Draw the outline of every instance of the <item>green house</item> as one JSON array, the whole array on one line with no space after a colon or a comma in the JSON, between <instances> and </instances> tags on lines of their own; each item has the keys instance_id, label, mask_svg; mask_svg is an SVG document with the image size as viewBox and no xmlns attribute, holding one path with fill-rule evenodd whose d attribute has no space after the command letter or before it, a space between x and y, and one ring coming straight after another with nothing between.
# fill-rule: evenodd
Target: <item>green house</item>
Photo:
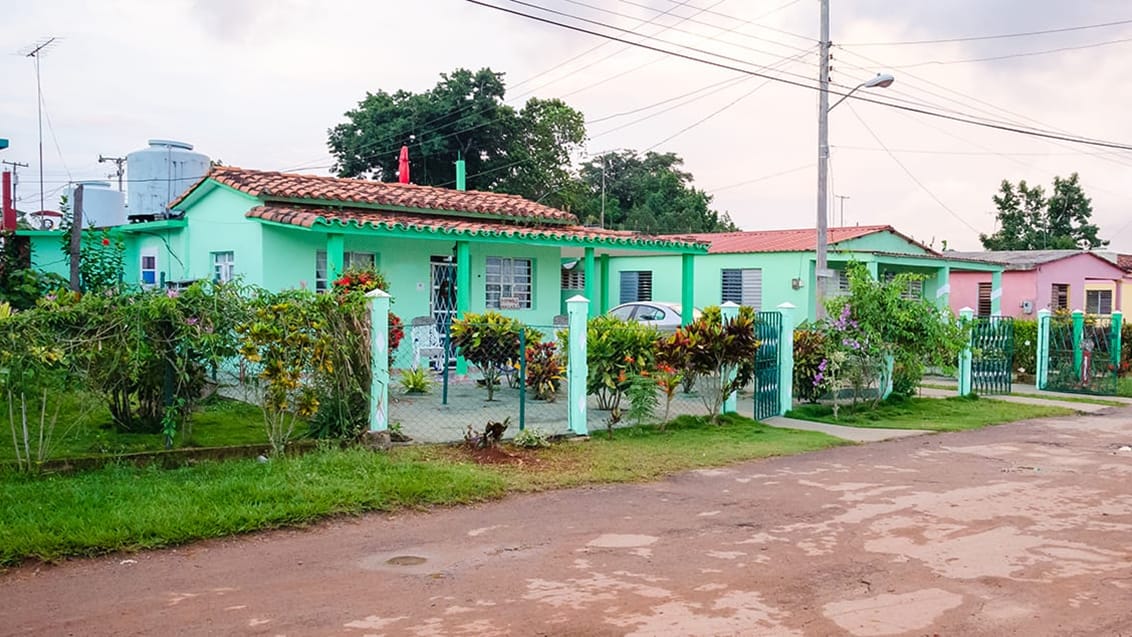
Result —
<instances>
[{"instance_id":1,"label":"green house","mask_svg":"<svg viewBox=\"0 0 1132 637\"><path fill-rule=\"evenodd\" d=\"M608 267L612 255L636 254L673 257L678 264L708 251L705 243L693 239L652 237L634 233L582 227L572 214L512 195L363 180L289 174L216 166L206 176L169 205L169 218L111 228L126 244L125 282L150 286L173 285L204 278L224 281L240 276L245 282L273 290L300 288L325 290L344 269L358 265L375 265L387 276L395 302L394 311L402 317L438 320L469 311L498 310L532 325L552 325L556 317L565 313L564 300L577 292L596 299L606 275L584 277L581 272L597 273ZM61 258L59 231L20 231L32 241L32 266L67 276L67 261ZM581 269L562 266L581 262Z\"/></svg>"},{"instance_id":2,"label":"green house","mask_svg":"<svg viewBox=\"0 0 1132 637\"><path fill-rule=\"evenodd\" d=\"M682 239L709 242L708 254L695 257L694 306L703 307L729 301L767 311L787 302L798 308L798 317L814 319L813 290L816 279L816 231L812 229L795 229L687 235ZM907 294L935 300L942 308L948 306L950 272L962 270L1001 272L999 265L950 259L888 226L859 226L829 229L827 257L832 276L828 296L847 291L846 264L852 261L862 262L877 279L907 272L922 275L924 279L910 284ZM667 256L624 255L613 258L609 270L609 304L648 300L674 302L680 300L670 282L681 280L681 260Z\"/></svg>"}]
</instances>

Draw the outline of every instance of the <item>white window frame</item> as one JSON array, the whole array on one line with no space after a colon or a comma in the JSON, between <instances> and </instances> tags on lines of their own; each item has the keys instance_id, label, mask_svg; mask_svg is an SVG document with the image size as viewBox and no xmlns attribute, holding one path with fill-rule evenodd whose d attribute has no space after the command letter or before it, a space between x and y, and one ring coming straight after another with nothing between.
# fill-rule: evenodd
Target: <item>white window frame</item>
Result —
<instances>
[{"instance_id":1,"label":"white window frame","mask_svg":"<svg viewBox=\"0 0 1132 637\"><path fill-rule=\"evenodd\" d=\"M485 261L484 289L485 293L485 308L490 309L511 309L528 310L533 307L533 296L534 262L531 258L508 257L496 257L488 256ZM516 299L516 307L503 307L502 299ZM525 278L521 269L523 263L526 267Z\"/></svg>"},{"instance_id":2,"label":"white window frame","mask_svg":"<svg viewBox=\"0 0 1132 637\"><path fill-rule=\"evenodd\" d=\"M217 251L211 253L212 257L213 280L219 282L224 283L232 281L235 276L235 264L234 251Z\"/></svg>"},{"instance_id":3,"label":"white window frame","mask_svg":"<svg viewBox=\"0 0 1132 637\"><path fill-rule=\"evenodd\" d=\"M1112 314L1114 297L1113 290L1107 289L1092 289L1086 291L1086 296L1085 311L1088 314L1103 315L1108 315ZM1090 296L1096 297L1096 301L1090 304ZM1102 311L1106 304L1107 304L1107 311ZM1107 296L1107 303L1103 301Z\"/></svg>"},{"instance_id":4,"label":"white window frame","mask_svg":"<svg viewBox=\"0 0 1132 637\"><path fill-rule=\"evenodd\" d=\"M154 248L148 248L141 251L139 258L139 282L142 287L148 289L156 287L160 282L158 277L159 273L158 268L158 251ZM147 283L146 278L146 272L152 272L152 281ZM146 268L146 259L152 259L152 267Z\"/></svg>"}]
</instances>

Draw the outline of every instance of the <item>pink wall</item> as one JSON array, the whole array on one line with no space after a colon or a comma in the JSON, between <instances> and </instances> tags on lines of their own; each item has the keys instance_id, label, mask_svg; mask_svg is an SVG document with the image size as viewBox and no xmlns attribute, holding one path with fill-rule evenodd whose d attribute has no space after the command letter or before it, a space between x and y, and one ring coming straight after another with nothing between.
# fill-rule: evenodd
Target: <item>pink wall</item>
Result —
<instances>
[{"instance_id":1,"label":"pink wall","mask_svg":"<svg viewBox=\"0 0 1132 637\"><path fill-rule=\"evenodd\" d=\"M1095 255L1083 253L1042 265L1032 270L1007 271L1002 274L1002 288L1001 311L1003 315L1021 318L1036 318L1037 310L1050 309L1052 285L1056 283L1069 283L1069 309L1085 309L1085 280L1117 280L1123 282L1123 271L1104 259ZM969 272L952 270L950 278L950 305L955 312L964 307L977 309L978 295L978 282L991 282L991 273ZM1026 300L1032 301L1033 313L1028 315L1023 312L1022 303ZM1114 298L1114 307L1120 307L1119 301ZM1118 286L1117 297L1123 292Z\"/></svg>"}]
</instances>

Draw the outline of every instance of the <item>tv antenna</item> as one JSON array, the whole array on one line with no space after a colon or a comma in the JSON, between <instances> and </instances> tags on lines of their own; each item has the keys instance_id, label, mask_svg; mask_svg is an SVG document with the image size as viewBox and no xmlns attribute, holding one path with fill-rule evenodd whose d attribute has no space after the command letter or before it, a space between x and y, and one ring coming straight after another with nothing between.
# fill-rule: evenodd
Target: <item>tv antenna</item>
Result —
<instances>
[{"instance_id":1,"label":"tv antenna","mask_svg":"<svg viewBox=\"0 0 1132 637\"><path fill-rule=\"evenodd\" d=\"M27 57L33 58L35 66L37 90L38 130L39 177L40 211L45 209L43 161L43 105L40 75L40 59L43 53L57 41L57 37L51 37L30 46L22 53Z\"/></svg>"}]
</instances>

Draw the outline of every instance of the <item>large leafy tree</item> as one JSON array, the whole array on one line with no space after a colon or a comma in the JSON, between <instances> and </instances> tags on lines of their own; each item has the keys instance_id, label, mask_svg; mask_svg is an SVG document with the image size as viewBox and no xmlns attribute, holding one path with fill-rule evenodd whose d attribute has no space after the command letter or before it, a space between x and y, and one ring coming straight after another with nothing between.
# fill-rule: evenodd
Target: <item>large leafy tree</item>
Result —
<instances>
[{"instance_id":1,"label":"large leafy tree","mask_svg":"<svg viewBox=\"0 0 1132 637\"><path fill-rule=\"evenodd\" d=\"M533 199L552 197L571 179L570 156L586 138L583 115L560 100L529 99L519 111L504 103L505 89L503 75L487 68L474 72L463 68L443 75L434 88L417 94L406 91L370 93L345 115L346 121L329 130L328 144L336 159L335 170L342 177L370 177L384 181L396 181L400 147L409 145L413 183L452 187L455 182L455 162L460 155L467 161L468 188L515 193Z\"/></svg>"},{"instance_id":2,"label":"large leafy tree","mask_svg":"<svg viewBox=\"0 0 1132 637\"><path fill-rule=\"evenodd\" d=\"M1052 193L1047 199L1044 189L1040 186L1030 187L1023 179L1016 186L1004 179L998 192L993 198L998 212L999 229L992 235L980 234L980 240L986 250L1023 250L1093 248L1106 246L1109 241L1099 238L1099 227L1091 222L1092 208L1091 201L1084 193L1076 172L1067 179L1054 177Z\"/></svg>"},{"instance_id":3,"label":"large leafy tree","mask_svg":"<svg viewBox=\"0 0 1132 637\"><path fill-rule=\"evenodd\" d=\"M643 156L631 150L620 150L603 154L583 164L580 170L581 187L573 195L574 210L586 223L603 223L608 228L660 233L734 231L736 227L726 213L721 214L711 208L711 195L692 186L693 175L681 169L684 161L674 153L646 152Z\"/></svg>"}]
</instances>

